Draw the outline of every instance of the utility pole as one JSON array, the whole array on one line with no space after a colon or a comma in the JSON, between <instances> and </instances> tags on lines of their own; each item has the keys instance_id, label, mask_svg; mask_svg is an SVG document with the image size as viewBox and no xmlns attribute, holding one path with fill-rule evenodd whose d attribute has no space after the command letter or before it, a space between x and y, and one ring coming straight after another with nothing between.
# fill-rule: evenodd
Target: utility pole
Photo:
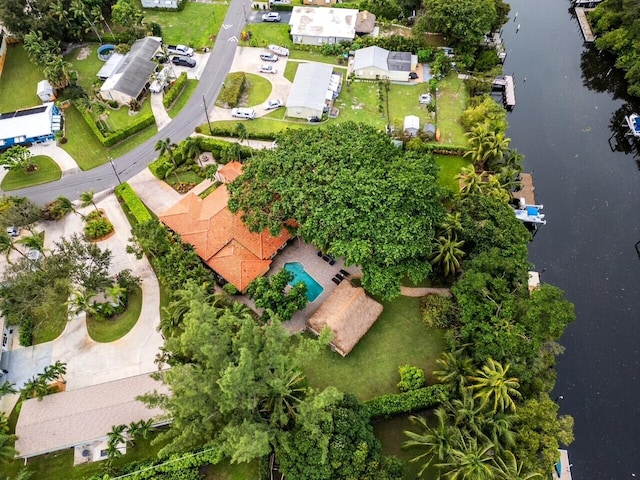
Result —
<instances>
[{"instance_id":1,"label":"utility pole","mask_svg":"<svg viewBox=\"0 0 640 480\"><path fill-rule=\"evenodd\" d=\"M207 123L210 133L211 136L213 136L213 133L209 118L207 106L206 101L204 93L202 97L203 101L203 105L205 112ZM223 86L224 88L224 83Z\"/></svg>"},{"instance_id":2,"label":"utility pole","mask_svg":"<svg viewBox=\"0 0 640 480\"><path fill-rule=\"evenodd\" d=\"M111 165L118 182L119 185L123 183L122 182L116 169L116 167L111 156L110 155L108 159Z\"/></svg>"}]
</instances>

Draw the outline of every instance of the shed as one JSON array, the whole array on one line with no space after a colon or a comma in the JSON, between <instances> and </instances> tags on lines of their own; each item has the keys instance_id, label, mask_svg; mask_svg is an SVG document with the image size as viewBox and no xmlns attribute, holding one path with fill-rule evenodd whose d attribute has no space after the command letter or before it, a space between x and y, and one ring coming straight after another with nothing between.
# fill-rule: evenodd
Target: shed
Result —
<instances>
[{"instance_id":1,"label":"shed","mask_svg":"<svg viewBox=\"0 0 640 480\"><path fill-rule=\"evenodd\" d=\"M423 132L426 138L430 140L431 140L435 139L436 133L436 128L433 124L429 123L426 123L423 129Z\"/></svg>"},{"instance_id":2,"label":"shed","mask_svg":"<svg viewBox=\"0 0 640 480\"><path fill-rule=\"evenodd\" d=\"M53 101L56 98L54 90L50 83L45 79L38 82L37 87L37 94L41 101L44 103Z\"/></svg>"},{"instance_id":3,"label":"shed","mask_svg":"<svg viewBox=\"0 0 640 480\"><path fill-rule=\"evenodd\" d=\"M311 45L334 44L342 41L353 40L355 37L355 27L358 10L354 9L319 7L297 6L293 8L289 23L291 26L291 35L294 43Z\"/></svg>"},{"instance_id":4,"label":"shed","mask_svg":"<svg viewBox=\"0 0 640 480\"><path fill-rule=\"evenodd\" d=\"M383 306L371 298L367 296L363 288L352 286L350 282L343 280L333 291L324 302L308 320L308 325L311 331L318 335L322 332L325 326L329 328L333 334L331 345L340 355L345 356L352 350L375 322L383 310Z\"/></svg>"},{"instance_id":5,"label":"shed","mask_svg":"<svg viewBox=\"0 0 640 480\"><path fill-rule=\"evenodd\" d=\"M404 118L403 132L412 136L417 136L420 130L420 120L418 116L413 115L409 115Z\"/></svg>"},{"instance_id":6,"label":"shed","mask_svg":"<svg viewBox=\"0 0 640 480\"><path fill-rule=\"evenodd\" d=\"M333 68L331 65L314 62L307 62L299 65L286 105L286 116L297 118L306 118L314 116L321 117L330 102L327 98L327 93L330 89L333 76Z\"/></svg>"}]
</instances>

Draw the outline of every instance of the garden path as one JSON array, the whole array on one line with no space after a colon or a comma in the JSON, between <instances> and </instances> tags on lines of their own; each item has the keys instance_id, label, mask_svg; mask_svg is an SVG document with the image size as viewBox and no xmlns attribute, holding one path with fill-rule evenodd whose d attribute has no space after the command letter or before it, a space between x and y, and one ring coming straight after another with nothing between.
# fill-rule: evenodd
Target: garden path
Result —
<instances>
[{"instance_id":1,"label":"garden path","mask_svg":"<svg viewBox=\"0 0 640 480\"><path fill-rule=\"evenodd\" d=\"M159 131L171 122L171 118L168 114L164 106L163 102L163 98L164 94L162 92L155 94L150 94L151 107L155 120L158 130Z\"/></svg>"}]
</instances>

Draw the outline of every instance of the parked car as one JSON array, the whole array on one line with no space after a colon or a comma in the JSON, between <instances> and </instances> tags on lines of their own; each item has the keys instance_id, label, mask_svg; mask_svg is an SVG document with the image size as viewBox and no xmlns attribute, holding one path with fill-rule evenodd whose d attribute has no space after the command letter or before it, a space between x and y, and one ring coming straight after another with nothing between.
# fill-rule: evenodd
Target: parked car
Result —
<instances>
[{"instance_id":1,"label":"parked car","mask_svg":"<svg viewBox=\"0 0 640 480\"><path fill-rule=\"evenodd\" d=\"M273 99L275 100L269 100L265 106L265 110L271 110L279 108L283 106L283 104L282 100L278 99Z\"/></svg>"},{"instance_id":2,"label":"parked car","mask_svg":"<svg viewBox=\"0 0 640 480\"><path fill-rule=\"evenodd\" d=\"M277 73L277 69L272 65L264 64L260 66L259 71L262 73L276 74Z\"/></svg>"},{"instance_id":3,"label":"parked car","mask_svg":"<svg viewBox=\"0 0 640 480\"><path fill-rule=\"evenodd\" d=\"M233 108L231 113L232 117L236 118L253 119L254 119L256 115L255 110L254 110L250 108Z\"/></svg>"},{"instance_id":4,"label":"parked car","mask_svg":"<svg viewBox=\"0 0 640 480\"><path fill-rule=\"evenodd\" d=\"M419 97L419 103L422 104L429 104L431 101L431 95L428 93L424 94L421 94Z\"/></svg>"},{"instance_id":5,"label":"parked car","mask_svg":"<svg viewBox=\"0 0 640 480\"><path fill-rule=\"evenodd\" d=\"M262 19L263 22L280 22L281 18L279 13L277 12L271 12L263 14Z\"/></svg>"},{"instance_id":6,"label":"parked car","mask_svg":"<svg viewBox=\"0 0 640 480\"><path fill-rule=\"evenodd\" d=\"M278 56L273 53L262 53L264 54L260 54L260 59L264 61L271 62L277 62L278 60Z\"/></svg>"},{"instance_id":7,"label":"parked car","mask_svg":"<svg viewBox=\"0 0 640 480\"><path fill-rule=\"evenodd\" d=\"M13 226L9 226L6 230L8 235L11 237L16 237L19 235L20 231L17 227Z\"/></svg>"},{"instance_id":8,"label":"parked car","mask_svg":"<svg viewBox=\"0 0 640 480\"><path fill-rule=\"evenodd\" d=\"M195 67L197 62L193 59L189 57L185 56L174 56L171 61L174 65L179 66L185 66L191 68Z\"/></svg>"},{"instance_id":9,"label":"parked car","mask_svg":"<svg viewBox=\"0 0 640 480\"><path fill-rule=\"evenodd\" d=\"M410 72L409 75L409 79L416 79L418 78L418 74L415 72Z\"/></svg>"},{"instance_id":10,"label":"parked car","mask_svg":"<svg viewBox=\"0 0 640 480\"><path fill-rule=\"evenodd\" d=\"M311 123L317 123L321 121L321 118L318 116L309 116L308 118L307 116L307 121Z\"/></svg>"},{"instance_id":11,"label":"parked car","mask_svg":"<svg viewBox=\"0 0 640 480\"><path fill-rule=\"evenodd\" d=\"M194 55L194 51L193 49L189 47L184 45L179 44L177 45L167 45L166 49L169 54L176 55L183 55L188 56L190 57Z\"/></svg>"}]
</instances>

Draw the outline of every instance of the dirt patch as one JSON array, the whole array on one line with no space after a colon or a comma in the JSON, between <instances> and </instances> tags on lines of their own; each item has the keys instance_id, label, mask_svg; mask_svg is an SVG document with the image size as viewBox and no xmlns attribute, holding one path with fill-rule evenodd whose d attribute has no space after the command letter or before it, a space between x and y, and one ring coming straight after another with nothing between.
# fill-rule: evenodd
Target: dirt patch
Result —
<instances>
[{"instance_id":1,"label":"dirt patch","mask_svg":"<svg viewBox=\"0 0 640 480\"><path fill-rule=\"evenodd\" d=\"M80 61L85 59L88 58L91 53L91 51L90 47L86 46L81 48L80 48L76 56L76 60Z\"/></svg>"}]
</instances>

